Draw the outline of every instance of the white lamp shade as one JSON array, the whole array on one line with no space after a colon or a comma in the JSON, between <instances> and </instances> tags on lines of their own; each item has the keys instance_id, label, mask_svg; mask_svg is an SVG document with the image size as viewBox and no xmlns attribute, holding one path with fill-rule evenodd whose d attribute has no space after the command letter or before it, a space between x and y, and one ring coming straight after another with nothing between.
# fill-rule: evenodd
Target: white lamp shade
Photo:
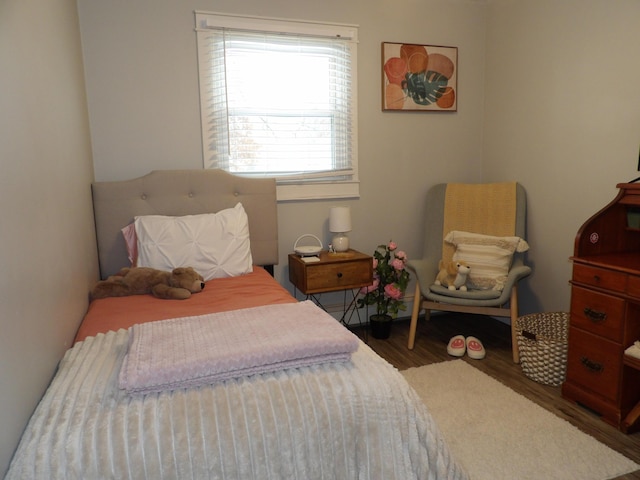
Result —
<instances>
[{"instance_id":1,"label":"white lamp shade","mask_svg":"<svg viewBox=\"0 0 640 480\"><path fill-rule=\"evenodd\" d=\"M350 207L346 206L340 206L336 207L331 207L330 211L329 220L329 231L335 233L342 233L351 231L352 228L351 221Z\"/></svg>"}]
</instances>

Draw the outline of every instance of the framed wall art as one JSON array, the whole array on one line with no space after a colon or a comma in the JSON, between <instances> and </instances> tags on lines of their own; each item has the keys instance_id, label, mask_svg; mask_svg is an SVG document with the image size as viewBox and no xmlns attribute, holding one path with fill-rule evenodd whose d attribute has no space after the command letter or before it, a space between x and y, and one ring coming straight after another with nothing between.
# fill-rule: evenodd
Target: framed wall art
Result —
<instances>
[{"instance_id":1,"label":"framed wall art","mask_svg":"<svg viewBox=\"0 0 640 480\"><path fill-rule=\"evenodd\" d=\"M382 109L386 111L457 111L457 47L382 42Z\"/></svg>"}]
</instances>

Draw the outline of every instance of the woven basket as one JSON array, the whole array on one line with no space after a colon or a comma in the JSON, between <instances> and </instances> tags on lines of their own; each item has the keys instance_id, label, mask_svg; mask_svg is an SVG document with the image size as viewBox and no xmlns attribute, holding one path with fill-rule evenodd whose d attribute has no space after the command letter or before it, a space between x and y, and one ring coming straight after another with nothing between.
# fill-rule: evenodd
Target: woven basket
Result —
<instances>
[{"instance_id":1,"label":"woven basket","mask_svg":"<svg viewBox=\"0 0 640 480\"><path fill-rule=\"evenodd\" d=\"M518 345L522 369L527 377L537 382L548 385L557 386L565 381L568 346L568 336L569 314L565 312L553 312L526 315L518 318L516 324Z\"/></svg>"}]
</instances>

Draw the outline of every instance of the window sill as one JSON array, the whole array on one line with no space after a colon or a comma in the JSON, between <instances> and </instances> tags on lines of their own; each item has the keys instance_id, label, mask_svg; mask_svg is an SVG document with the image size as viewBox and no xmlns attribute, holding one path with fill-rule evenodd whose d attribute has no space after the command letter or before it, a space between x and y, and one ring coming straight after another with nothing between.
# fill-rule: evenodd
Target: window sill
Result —
<instances>
[{"instance_id":1,"label":"window sill","mask_svg":"<svg viewBox=\"0 0 640 480\"><path fill-rule=\"evenodd\" d=\"M281 202L311 200L332 199L339 198L359 198L359 182L355 181L351 182L337 182L304 184L285 184L277 185L277 201Z\"/></svg>"}]
</instances>

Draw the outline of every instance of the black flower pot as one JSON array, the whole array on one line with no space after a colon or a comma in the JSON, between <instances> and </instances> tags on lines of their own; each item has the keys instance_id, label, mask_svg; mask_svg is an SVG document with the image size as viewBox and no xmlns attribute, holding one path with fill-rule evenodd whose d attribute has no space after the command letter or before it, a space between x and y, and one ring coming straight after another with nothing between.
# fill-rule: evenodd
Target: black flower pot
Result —
<instances>
[{"instance_id":1,"label":"black flower pot","mask_svg":"<svg viewBox=\"0 0 640 480\"><path fill-rule=\"evenodd\" d=\"M392 322L392 317L389 315L380 315L376 314L370 316L369 320L370 320L371 333L373 338L380 339L388 339L390 335Z\"/></svg>"}]
</instances>

